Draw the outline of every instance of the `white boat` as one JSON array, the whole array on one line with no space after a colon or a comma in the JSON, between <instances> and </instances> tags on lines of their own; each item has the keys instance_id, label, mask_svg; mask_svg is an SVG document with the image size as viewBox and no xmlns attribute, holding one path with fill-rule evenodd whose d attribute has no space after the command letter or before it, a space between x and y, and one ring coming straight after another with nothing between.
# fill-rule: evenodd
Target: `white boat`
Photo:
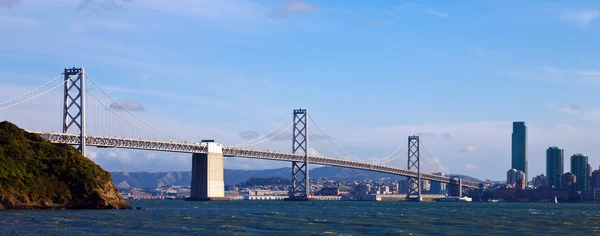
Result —
<instances>
[{"instance_id":1,"label":"white boat","mask_svg":"<svg viewBox=\"0 0 600 236\"><path fill-rule=\"evenodd\" d=\"M555 196L554 201L554 203L558 204L557 197L558 196Z\"/></svg>"},{"instance_id":2,"label":"white boat","mask_svg":"<svg viewBox=\"0 0 600 236\"><path fill-rule=\"evenodd\" d=\"M462 197L458 199L460 200L458 201L465 202L472 202L472 198L466 197Z\"/></svg>"},{"instance_id":3,"label":"white boat","mask_svg":"<svg viewBox=\"0 0 600 236\"><path fill-rule=\"evenodd\" d=\"M445 198L440 198L436 200L439 202L472 202L472 198L466 197L443 197Z\"/></svg>"}]
</instances>

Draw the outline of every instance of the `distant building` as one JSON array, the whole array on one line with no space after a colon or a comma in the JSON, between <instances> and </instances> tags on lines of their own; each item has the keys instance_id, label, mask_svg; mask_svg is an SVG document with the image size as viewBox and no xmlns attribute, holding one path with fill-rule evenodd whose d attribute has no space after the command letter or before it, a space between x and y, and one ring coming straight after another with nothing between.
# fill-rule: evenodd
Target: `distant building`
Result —
<instances>
[{"instance_id":1,"label":"distant building","mask_svg":"<svg viewBox=\"0 0 600 236\"><path fill-rule=\"evenodd\" d=\"M441 194L446 188L446 184L440 182L434 181L430 181L430 193L433 194ZM443 175L440 173L432 173L435 175Z\"/></svg>"},{"instance_id":2,"label":"distant building","mask_svg":"<svg viewBox=\"0 0 600 236\"><path fill-rule=\"evenodd\" d=\"M380 193L383 194L389 194L391 193L390 190L389 186L382 186L380 189Z\"/></svg>"},{"instance_id":3,"label":"distant building","mask_svg":"<svg viewBox=\"0 0 600 236\"><path fill-rule=\"evenodd\" d=\"M408 193L408 179L403 179L398 182L398 194L404 194Z\"/></svg>"},{"instance_id":4,"label":"distant building","mask_svg":"<svg viewBox=\"0 0 600 236\"><path fill-rule=\"evenodd\" d=\"M527 182L528 165L527 156L527 127L524 122L513 122L512 143L512 168L514 169L523 171L525 175L525 182Z\"/></svg>"},{"instance_id":5,"label":"distant building","mask_svg":"<svg viewBox=\"0 0 600 236\"><path fill-rule=\"evenodd\" d=\"M225 186L224 190L227 191L233 191L237 192L239 190L237 186L233 185L225 185Z\"/></svg>"},{"instance_id":6,"label":"distant building","mask_svg":"<svg viewBox=\"0 0 600 236\"><path fill-rule=\"evenodd\" d=\"M573 200L577 193L577 176L569 172L567 172L561 176L561 189L567 190L569 193L569 198Z\"/></svg>"},{"instance_id":7,"label":"distant building","mask_svg":"<svg viewBox=\"0 0 600 236\"><path fill-rule=\"evenodd\" d=\"M525 186L527 182L526 179L526 173L525 175L524 171L518 170L515 176L516 181L515 185L519 180L523 180L525 182Z\"/></svg>"},{"instance_id":8,"label":"distant building","mask_svg":"<svg viewBox=\"0 0 600 236\"><path fill-rule=\"evenodd\" d=\"M319 193L319 195L324 196L338 196L339 194L339 188L335 187L323 187Z\"/></svg>"},{"instance_id":9,"label":"distant building","mask_svg":"<svg viewBox=\"0 0 600 236\"><path fill-rule=\"evenodd\" d=\"M547 181L547 177L543 174L533 177L532 184L535 188L538 188L542 186L548 186ZM560 181L560 178L559 179Z\"/></svg>"},{"instance_id":10,"label":"distant building","mask_svg":"<svg viewBox=\"0 0 600 236\"><path fill-rule=\"evenodd\" d=\"M596 188L600 188L600 169L593 171L590 180L590 188L592 189Z\"/></svg>"},{"instance_id":11,"label":"distant building","mask_svg":"<svg viewBox=\"0 0 600 236\"><path fill-rule=\"evenodd\" d=\"M428 180L423 180L425 179L421 180L421 187L422 191L429 191L430 189L430 181Z\"/></svg>"},{"instance_id":12,"label":"distant building","mask_svg":"<svg viewBox=\"0 0 600 236\"><path fill-rule=\"evenodd\" d=\"M513 185L515 184L517 179L516 180L516 175L518 171L514 168L507 171L507 179L506 184Z\"/></svg>"},{"instance_id":13,"label":"distant building","mask_svg":"<svg viewBox=\"0 0 600 236\"><path fill-rule=\"evenodd\" d=\"M575 175L577 180L577 191L582 191L587 189L586 184L587 186L588 166L588 157L582 154L574 154L571 158L571 173Z\"/></svg>"},{"instance_id":14,"label":"distant building","mask_svg":"<svg viewBox=\"0 0 600 236\"><path fill-rule=\"evenodd\" d=\"M590 182L590 188L592 191L593 196L593 200L596 202L600 202L600 169L592 171L592 174Z\"/></svg>"},{"instance_id":15,"label":"distant building","mask_svg":"<svg viewBox=\"0 0 600 236\"><path fill-rule=\"evenodd\" d=\"M524 179L519 179L516 181L515 188L517 191L521 191L525 189L526 184Z\"/></svg>"},{"instance_id":16,"label":"distant building","mask_svg":"<svg viewBox=\"0 0 600 236\"><path fill-rule=\"evenodd\" d=\"M591 180L592 178L593 168L588 162L587 169L587 175L586 190L590 190L591 191L592 189Z\"/></svg>"},{"instance_id":17,"label":"distant building","mask_svg":"<svg viewBox=\"0 0 600 236\"><path fill-rule=\"evenodd\" d=\"M552 187L553 186L556 188L560 188L561 177L564 172L564 150L558 147L549 147L546 152L546 163L547 185Z\"/></svg>"}]
</instances>

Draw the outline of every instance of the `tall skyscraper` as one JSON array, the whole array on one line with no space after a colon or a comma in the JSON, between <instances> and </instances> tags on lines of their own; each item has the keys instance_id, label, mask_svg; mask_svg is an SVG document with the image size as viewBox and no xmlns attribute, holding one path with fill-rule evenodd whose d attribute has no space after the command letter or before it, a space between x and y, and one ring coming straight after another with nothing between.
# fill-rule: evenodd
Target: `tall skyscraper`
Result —
<instances>
[{"instance_id":1,"label":"tall skyscraper","mask_svg":"<svg viewBox=\"0 0 600 236\"><path fill-rule=\"evenodd\" d=\"M588 162L587 169L587 175L586 190L590 190L591 192L592 188L591 180L592 178L593 168Z\"/></svg>"},{"instance_id":2,"label":"tall skyscraper","mask_svg":"<svg viewBox=\"0 0 600 236\"><path fill-rule=\"evenodd\" d=\"M561 177L564 172L564 150L558 147L548 147L546 154L546 162L547 184L549 186L553 186L556 188L560 188Z\"/></svg>"},{"instance_id":3,"label":"tall skyscraper","mask_svg":"<svg viewBox=\"0 0 600 236\"><path fill-rule=\"evenodd\" d=\"M512 143L512 168L514 169L523 171L525 174L525 181L527 182L528 167L527 158L527 127L524 122L513 122Z\"/></svg>"},{"instance_id":4,"label":"tall skyscraper","mask_svg":"<svg viewBox=\"0 0 600 236\"><path fill-rule=\"evenodd\" d=\"M574 154L571 158L571 173L575 175L576 177L577 186L576 190L579 191L585 190L587 189L586 184L587 186L587 178L588 172L587 174L588 164L588 157L582 154Z\"/></svg>"}]
</instances>

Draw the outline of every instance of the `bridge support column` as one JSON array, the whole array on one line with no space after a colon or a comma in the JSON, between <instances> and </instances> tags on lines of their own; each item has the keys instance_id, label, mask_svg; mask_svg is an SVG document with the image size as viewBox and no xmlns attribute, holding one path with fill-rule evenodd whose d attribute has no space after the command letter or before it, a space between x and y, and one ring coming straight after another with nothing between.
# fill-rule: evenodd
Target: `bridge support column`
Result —
<instances>
[{"instance_id":1,"label":"bridge support column","mask_svg":"<svg viewBox=\"0 0 600 236\"><path fill-rule=\"evenodd\" d=\"M191 196L185 200L198 201L221 200L230 200L224 196L224 164L223 166L224 159L222 149L222 145L219 143L203 143L208 145L208 153L205 154L201 153L193 153L192 167Z\"/></svg>"},{"instance_id":2,"label":"bridge support column","mask_svg":"<svg viewBox=\"0 0 600 236\"><path fill-rule=\"evenodd\" d=\"M458 197L462 197L462 182L460 178L455 177L451 177L450 179L450 183L448 185L448 192L450 196Z\"/></svg>"},{"instance_id":3,"label":"bridge support column","mask_svg":"<svg viewBox=\"0 0 600 236\"><path fill-rule=\"evenodd\" d=\"M420 162L420 145L419 136L409 136L408 139L408 170L417 170L417 177L408 177L408 185L407 200L418 201L422 201L421 188Z\"/></svg>"},{"instance_id":4,"label":"bridge support column","mask_svg":"<svg viewBox=\"0 0 600 236\"><path fill-rule=\"evenodd\" d=\"M307 201L310 194L310 191L308 169L308 161L307 144L308 140L307 131L308 133L307 118L308 113L306 109L296 109L293 114L294 118L293 122L293 146L292 153L295 154L298 152L304 153L304 160L300 162L292 161L291 187L288 198L285 200L298 201Z\"/></svg>"}]
</instances>

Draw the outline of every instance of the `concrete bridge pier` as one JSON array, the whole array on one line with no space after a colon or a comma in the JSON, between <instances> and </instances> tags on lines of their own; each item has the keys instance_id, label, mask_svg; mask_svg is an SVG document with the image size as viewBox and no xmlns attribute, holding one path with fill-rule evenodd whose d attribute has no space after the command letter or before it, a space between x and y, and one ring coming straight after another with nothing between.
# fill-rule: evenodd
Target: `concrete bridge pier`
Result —
<instances>
[{"instance_id":1,"label":"concrete bridge pier","mask_svg":"<svg viewBox=\"0 0 600 236\"><path fill-rule=\"evenodd\" d=\"M458 197L462 197L462 182L460 178L455 177L451 177L450 179L450 183L448 185L448 191L450 196Z\"/></svg>"},{"instance_id":2,"label":"concrete bridge pier","mask_svg":"<svg viewBox=\"0 0 600 236\"><path fill-rule=\"evenodd\" d=\"M203 201L226 200L230 198L226 198L224 192L224 164L223 166L224 159L222 149L222 144L218 143L211 142L203 144L208 145L208 153L204 154L200 153L193 153L192 168L191 193L189 198L185 199L189 201Z\"/></svg>"}]
</instances>

